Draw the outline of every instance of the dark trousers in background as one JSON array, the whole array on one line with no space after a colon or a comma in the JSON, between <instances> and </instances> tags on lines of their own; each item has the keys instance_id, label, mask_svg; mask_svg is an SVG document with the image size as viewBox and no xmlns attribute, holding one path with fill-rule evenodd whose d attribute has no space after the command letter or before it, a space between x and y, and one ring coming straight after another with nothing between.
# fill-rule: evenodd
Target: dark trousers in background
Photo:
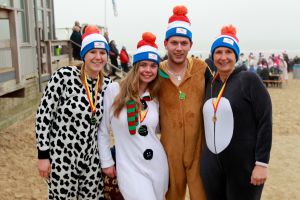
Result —
<instances>
[{"instance_id":1,"label":"dark trousers in background","mask_svg":"<svg viewBox=\"0 0 300 200\"><path fill-rule=\"evenodd\" d=\"M129 71L128 64L129 63L121 63L121 64L123 71L127 73Z\"/></svg>"},{"instance_id":2,"label":"dark trousers in background","mask_svg":"<svg viewBox=\"0 0 300 200\"><path fill-rule=\"evenodd\" d=\"M115 66L115 67L119 67L118 64L117 58L113 57L110 57L111 64ZM116 70L113 66L112 69L112 74L110 75L115 75L116 74Z\"/></svg>"}]
</instances>

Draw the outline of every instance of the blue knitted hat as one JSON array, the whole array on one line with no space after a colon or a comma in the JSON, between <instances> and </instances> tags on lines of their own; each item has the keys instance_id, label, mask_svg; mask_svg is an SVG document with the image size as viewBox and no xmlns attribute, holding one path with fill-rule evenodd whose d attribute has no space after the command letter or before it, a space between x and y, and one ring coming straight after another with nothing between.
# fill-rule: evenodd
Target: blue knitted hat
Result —
<instances>
[{"instance_id":1,"label":"blue knitted hat","mask_svg":"<svg viewBox=\"0 0 300 200\"><path fill-rule=\"evenodd\" d=\"M155 35L149 32L145 32L142 36L142 40L139 41L137 45L137 49L133 56L133 64L134 64L140 61L147 60L152 61L158 64L159 66L160 61L160 57L158 53L157 46L155 43L156 37Z\"/></svg>"},{"instance_id":2,"label":"blue knitted hat","mask_svg":"<svg viewBox=\"0 0 300 200\"><path fill-rule=\"evenodd\" d=\"M188 17L185 15L189 12L188 11L186 7L182 5L183 6L177 6L173 8L173 15L169 18L168 25L165 37L165 40L168 40L170 37L175 36L179 36L186 37L190 39L190 41L192 41L192 37L191 24Z\"/></svg>"},{"instance_id":3,"label":"blue knitted hat","mask_svg":"<svg viewBox=\"0 0 300 200\"><path fill-rule=\"evenodd\" d=\"M213 55L217 47L225 47L229 48L233 50L236 58L236 62L238 61L240 53L240 51L238 43L239 41L237 37L236 36L236 30L234 26L230 25L228 26L222 27L221 31L221 35L216 38L213 43L211 47L211 54L213 59Z\"/></svg>"},{"instance_id":4,"label":"blue knitted hat","mask_svg":"<svg viewBox=\"0 0 300 200\"><path fill-rule=\"evenodd\" d=\"M87 27L85 32L82 37L82 43L81 48L80 55L83 61L87 52L93 49L97 49L95 48L101 49L105 49L108 56L109 50L109 46L106 40L103 35L100 34L100 30L95 26L91 25Z\"/></svg>"}]
</instances>

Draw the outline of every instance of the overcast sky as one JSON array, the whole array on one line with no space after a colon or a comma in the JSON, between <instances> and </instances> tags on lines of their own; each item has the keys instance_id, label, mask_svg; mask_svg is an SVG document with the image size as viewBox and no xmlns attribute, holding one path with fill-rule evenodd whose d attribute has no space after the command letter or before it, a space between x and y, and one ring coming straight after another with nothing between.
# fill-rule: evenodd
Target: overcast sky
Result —
<instances>
[{"instance_id":1,"label":"overcast sky","mask_svg":"<svg viewBox=\"0 0 300 200\"><path fill-rule=\"evenodd\" d=\"M130 50L135 50L136 43L141 38L141 34L146 31L153 32L157 37L157 42L160 51L164 51L163 42L167 25L168 19L172 14L172 10L175 5L185 5L188 9L188 16L192 24L193 36L193 51L208 51L213 40L220 32L222 25L233 24L237 29L237 36L240 41L240 47L242 52L252 50L256 51L263 50L267 51L278 50L283 50L300 52L300 0L115 0L117 7L118 17L114 16L112 4L112 0L59 0L54 0L55 12L55 22L56 28L72 27L76 19L83 23L105 25L105 1L106 1L106 24L108 28L110 38L115 40L119 49L124 45Z\"/></svg>"}]
</instances>

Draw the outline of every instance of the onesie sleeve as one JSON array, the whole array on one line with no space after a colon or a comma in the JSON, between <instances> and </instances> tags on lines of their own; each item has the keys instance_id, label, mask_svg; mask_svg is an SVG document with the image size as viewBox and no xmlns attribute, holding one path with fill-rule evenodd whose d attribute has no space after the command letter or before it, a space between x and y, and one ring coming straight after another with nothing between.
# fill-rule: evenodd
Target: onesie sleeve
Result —
<instances>
[{"instance_id":1,"label":"onesie sleeve","mask_svg":"<svg viewBox=\"0 0 300 200\"><path fill-rule=\"evenodd\" d=\"M110 167L114 165L114 161L110 150L110 130L111 120L113 116L112 106L114 99L114 94L118 91L114 91L114 84L119 84L117 83L113 83L108 85L106 90L104 94L104 103L103 101L104 108L103 117L98 130L98 145L100 157L101 167L104 168Z\"/></svg>"},{"instance_id":2,"label":"onesie sleeve","mask_svg":"<svg viewBox=\"0 0 300 200\"><path fill-rule=\"evenodd\" d=\"M257 129L257 139L256 144L255 155L256 163L263 163L268 164L270 156L271 147L272 141L272 105L270 96L267 90L262 82L259 77L255 74L251 75L250 88L250 92L252 104L254 112Z\"/></svg>"},{"instance_id":3,"label":"onesie sleeve","mask_svg":"<svg viewBox=\"0 0 300 200\"><path fill-rule=\"evenodd\" d=\"M46 87L36 114L35 130L36 132L36 141L38 152L38 159L45 159L49 158L49 136L52 126L52 120L54 119L56 112L59 100L63 92L64 79L63 68L61 68L53 74Z\"/></svg>"}]
</instances>

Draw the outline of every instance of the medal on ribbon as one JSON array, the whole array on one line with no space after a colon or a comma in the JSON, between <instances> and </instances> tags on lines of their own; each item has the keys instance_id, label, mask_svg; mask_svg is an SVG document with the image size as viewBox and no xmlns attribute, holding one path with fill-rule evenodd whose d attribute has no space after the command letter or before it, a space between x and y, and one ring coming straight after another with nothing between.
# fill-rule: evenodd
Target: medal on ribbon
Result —
<instances>
[{"instance_id":1,"label":"medal on ribbon","mask_svg":"<svg viewBox=\"0 0 300 200\"><path fill-rule=\"evenodd\" d=\"M89 88L88 85L87 81L87 77L85 75L84 78L84 85L86 90L89 103L92 113L92 116L90 120L90 124L95 125L97 121L95 116L96 110L97 99L99 86L100 76L98 75L96 84L96 88L94 97L93 99L92 93Z\"/></svg>"},{"instance_id":2,"label":"medal on ribbon","mask_svg":"<svg viewBox=\"0 0 300 200\"><path fill-rule=\"evenodd\" d=\"M215 101L215 98L212 98L212 103L214 110L214 116L213 114L212 118L213 123L216 123L217 119L216 113L217 113L218 106L224 92L225 86L226 86L227 78L223 85ZM213 83L215 79L215 77L212 82ZM212 90L211 93L212 95ZM212 89L212 86L211 87Z\"/></svg>"}]
</instances>

